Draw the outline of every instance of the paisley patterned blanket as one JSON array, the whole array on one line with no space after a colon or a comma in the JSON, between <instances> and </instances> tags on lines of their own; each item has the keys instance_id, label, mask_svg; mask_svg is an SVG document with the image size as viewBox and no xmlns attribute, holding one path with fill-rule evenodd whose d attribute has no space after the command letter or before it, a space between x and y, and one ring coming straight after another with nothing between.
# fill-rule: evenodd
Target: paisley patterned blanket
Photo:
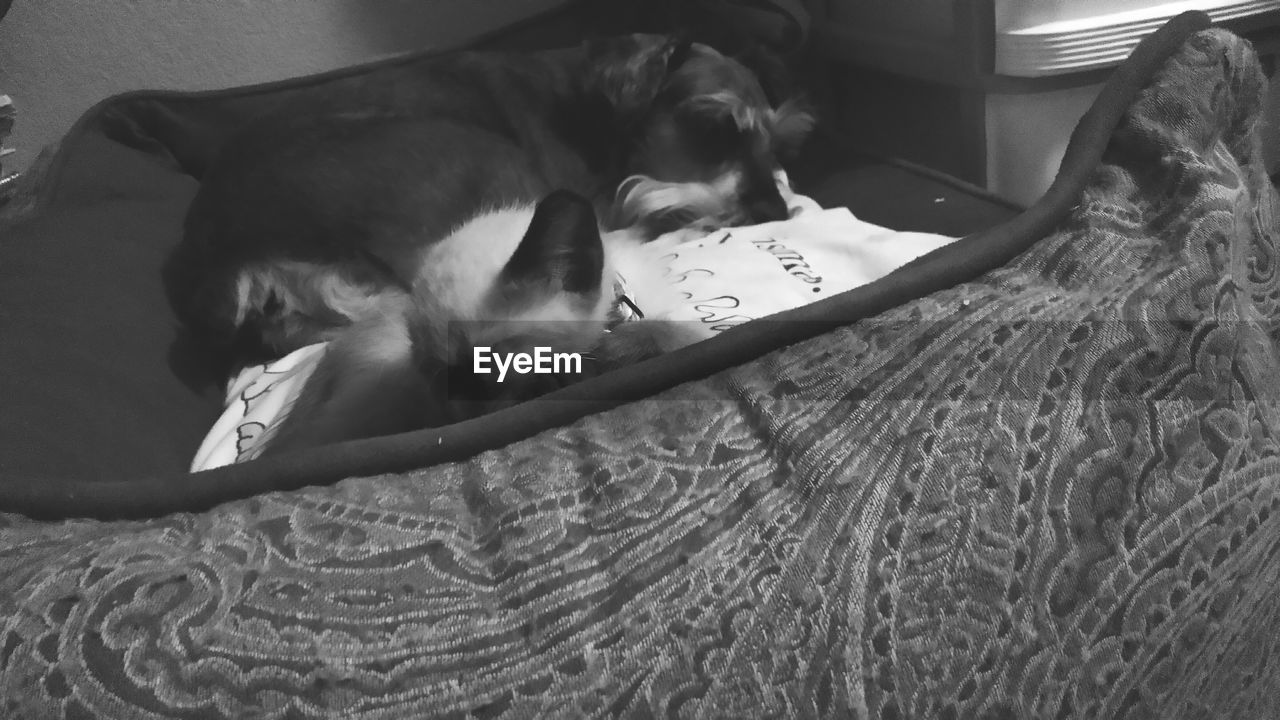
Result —
<instances>
[{"instance_id":1,"label":"paisley patterned blanket","mask_svg":"<svg viewBox=\"0 0 1280 720\"><path fill-rule=\"evenodd\" d=\"M701 381L460 462L223 504L207 512L136 522L41 522L0 514L0 716L8 718L526 718L541 717L1280 718L1280 288L1277 276L1277 198L1262 168L1256 134L1265 80L1250 46L1222 30L1195 34L1140 94L1066 224L1000 269Z\"/></svg>"}]
</instances>

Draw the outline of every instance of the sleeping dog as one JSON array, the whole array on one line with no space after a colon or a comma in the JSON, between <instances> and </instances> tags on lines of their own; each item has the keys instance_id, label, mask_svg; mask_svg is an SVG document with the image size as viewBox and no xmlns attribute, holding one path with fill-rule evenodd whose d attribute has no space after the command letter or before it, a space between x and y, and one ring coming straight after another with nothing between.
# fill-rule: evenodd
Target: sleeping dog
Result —
<instances>
[{"instance_id":1,"label":"sleeping dog","mask_svg":"<svg viewBox=\"0 0 1280 720\"><path fill-rule=\"evenodd\" d=\"M603 285L604 249L599 232L625 228L629 238L650 237L682 225L716 226L782 220L787 210L774 179L779 154L799 143L812 121L793 101L772 108L751 72L713 49L660 36L631 36L529 55L464 51L401 68L393 79L301 101L250 125L233 138L211 165L189 210L183 238L165 271L170 299L184 327L234 367L281 356L313 342L334 341L272 449L287 449L443 424L542 393L547 387L469 387L451 371L461 349L483 342L508 349L550 344L587 348L599 340L598 310L614 298Z\"/></svg>"}]
</instances>

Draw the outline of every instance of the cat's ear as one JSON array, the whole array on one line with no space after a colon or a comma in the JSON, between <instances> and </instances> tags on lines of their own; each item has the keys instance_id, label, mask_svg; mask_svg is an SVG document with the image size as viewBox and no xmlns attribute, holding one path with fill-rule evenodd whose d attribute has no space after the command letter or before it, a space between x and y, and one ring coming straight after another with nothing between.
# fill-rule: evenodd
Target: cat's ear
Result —
<instances>
[{"instance_id":1,"label":"cat's ear","mask_svg":"<svg viewBox=\"0 0 1280 720\"><path fill-rule=\"evenodd\" d=\"M516 250L503 269L501 280L506 285L536 284L553 290L579 294L589 294L599 290L604 266L604 248L594 208L586 198L568 191L560 190L550 194L537 205L528 229Z\"/></svg>"}]
</instances>

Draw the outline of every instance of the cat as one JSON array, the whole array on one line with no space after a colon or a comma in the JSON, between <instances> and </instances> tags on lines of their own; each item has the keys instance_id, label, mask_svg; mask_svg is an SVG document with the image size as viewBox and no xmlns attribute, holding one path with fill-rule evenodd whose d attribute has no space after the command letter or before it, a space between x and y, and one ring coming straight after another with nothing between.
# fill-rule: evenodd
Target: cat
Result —
<instances>
[{"instance_id":1,"label":"cat","mask_svg":"<svg viewBox=\"0 0 1280 720\"><path fill-rule=\"evenodd\" d=\"M699 327L657 319L683 299L662 271L667 246L685 235L678 231L654 240L634 227L602 232L589 199L561 189L537 202L494 208L462 224L421 256L417 275L408 287L367 292L333 274L317 281L318 268L307 268L309 282L327 284L329 296L344 298L332 304L348 313L349 322L327 333L327 349L284 421L266 438L264 455L454 423L538 396L569 383L699 341L707 336ZM579 360L575 366L544 372L506 372L501 359L538 356L542 352ZM635 317L627 292L642 291L651 318ZM482 373L476 359L498 359Z\"/></svg>"}]
</instances>

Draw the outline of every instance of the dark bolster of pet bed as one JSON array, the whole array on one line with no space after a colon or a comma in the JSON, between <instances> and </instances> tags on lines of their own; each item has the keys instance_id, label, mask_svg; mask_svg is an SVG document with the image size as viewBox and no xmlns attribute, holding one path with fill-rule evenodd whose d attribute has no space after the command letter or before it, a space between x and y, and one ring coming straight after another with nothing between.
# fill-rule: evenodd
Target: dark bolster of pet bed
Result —
<instances>
[{"instance_id":1,"label":"dark bolster of pet bed","mask_svg":"<svg viewBox=\"0 0 1280 720\"><path fill-rule=\"evenodd\" d=\"M582 407L551 403L448 430L350 446L291 466L262 465L171 482L113 483L92 495L5 470L5 507L51 515L88 510L94 501L116 514L199 489L193 508L271 483L293 487L396 466L412 470L228 503L207 511L139 522L40 522L0 515L0 694L5 717L826 717L1279 718L1280 450L1276 195L1266 180L1255 131L1266 81L1251 48L1196 16L1182 18L1140 49L1083 124L1047 213L972 239L868 289L795 315L796 324L763 325L595 387L615 400L648 394L693 376L714 375L568 424ZM165 164L86 133L70 138L51 197L4 243L39 242L39 229L81 228L88 256L50 259L144 284L152 268L118 269L95 243L160 242L190 191ZM0 317L12 327L15 308L62 299L5 297ZM102 322L128 324L141 307L103 308ZM119 216L118 209L171 219L167 229ZM101 347L74 350L112 358L109 329ZM538 436L463 457L552 424ZM140 192L137 177L170 183ZM77 165L98 152L98 170Z\"/></svg>"}]
</instances>

